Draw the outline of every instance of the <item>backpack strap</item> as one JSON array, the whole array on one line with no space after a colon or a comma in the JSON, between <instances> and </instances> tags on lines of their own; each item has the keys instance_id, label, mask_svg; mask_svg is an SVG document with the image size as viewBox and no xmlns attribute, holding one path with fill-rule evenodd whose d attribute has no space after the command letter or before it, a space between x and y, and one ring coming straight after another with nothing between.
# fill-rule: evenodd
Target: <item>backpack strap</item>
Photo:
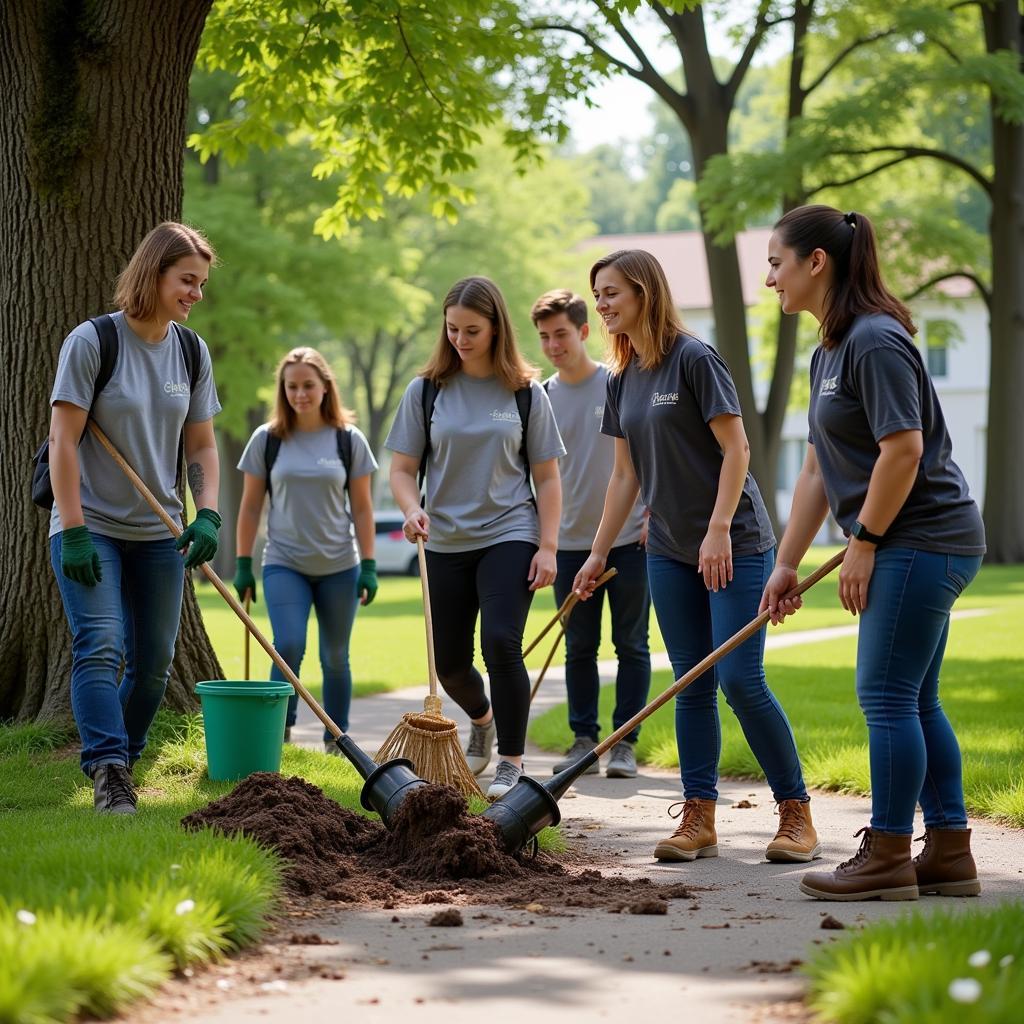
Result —
<instances>
[{"instance_id":1,"label":"backpack strap","mask_svg":"<svg viewBox=\"0 0 1024 1024\"><path fill-rule=\"evenodd\" d=\"M264 453L265 469L265 482L267 497L272 501L271 470L277 458L280 448L282 439L278 436L268 431L266 439L266 444Z\"/></svg>"},{"instance_id":2,"label":"backpack strap","mask_svg":"<svg viewBox=\"0 0 1024 1024\"><path fill-rule=\"evenodd\" d=\"M532 403L532 387L528 383L526 386L515 391L515 399L522 427L522 433L520 449L520 456L523 462L527 485L531 490L532 495L530 464L528 450L528 430L530 414ZM532 498L534 506L537 502Z\"/></svg>"},{"instance_id":3,"label":"backpack strap","mask_svg":"<svg viewBox=\"0 0 1024 1024\"><path fill-rule=\"evenodd\" d=\"M189 381L190 401L199 374L201 359L201 350L198 336L195 331L176 322L172 322L173 327L186 368ZM175 490L180 489L182 478L182 468L184 461L184 434L182 429L179 440L176 464Z\"/></svg>"},{"instance_id":4,"label":"backpack strap","mask_svg":"<svg viewBox=\"0 0 1024 1024\"><path fill-rule=\"evenodd\" d=\"M352 433L348 426L344 426L336 429L336 442L338 454L346 473L345 490L350 492L350 479L352 459Z\"/></svg>"},{"instance_id":5,"label":"backpack strap","mask_svg":"<svg viewBox=\"0 0 1024 1024\"><path fill-rule=\"evenodd\" d=\"M419 489L423 491L427 465L431 450L431 420L438 393L438 388L436 384L431 378L423 377L423 384L421 392L421 399L425 439L424 448L422 453L417 477Z\"/></svg>"},{"instance_id":6,"label":"backpack strap","mask_svg":"<svg viewBox=\"0 0 1024 1024\"><path fill-rule=\"evenodd\" d=\"M99 343L100 365L94 384L92 403L94 403L111 378L116 364L119 352L119 339L115 322L109 314L89 319L97 333Z\"/></svg>"}]
</instances>

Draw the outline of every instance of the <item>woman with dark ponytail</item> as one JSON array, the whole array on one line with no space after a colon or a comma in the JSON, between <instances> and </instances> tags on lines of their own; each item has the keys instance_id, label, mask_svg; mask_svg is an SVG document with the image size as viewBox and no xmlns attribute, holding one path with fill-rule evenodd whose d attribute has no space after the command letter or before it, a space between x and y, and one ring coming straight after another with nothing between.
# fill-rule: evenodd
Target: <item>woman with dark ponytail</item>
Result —
<instances>
[{"instance_id":1,"label":"woman with dark ponytail","mask_svg":"<svg viewBox=\"0 0 1024 1024\"><path fill-rule=\"evenodd\" d=\"M796 567L830 510L850 540L838 582L842 607L861 617L856 668L857 695L868 725L873 814L857 855L832 871L806 874L800 888L808 895L825 900L916 899L920 893L975 896L981 890L970 848L958 742L937 698L939 675L948 634L951 606L978 572L985 549L983 524L960 469L951 459L951 442L937 396L913 337L916 331L908 309L886 289L881 276L873 227L865 215L818 205L797 208L780 219L770 240L767 286L777 290L784 313L810 312L819 322L821 342L811 358L808 453L795 489L792 510L761 605L777 623L800 608L801 601L783 599L797 581ZM926 830L924 850L915 858L910 857L916 804L921 803Z\"/></svg>"}]
</instances>

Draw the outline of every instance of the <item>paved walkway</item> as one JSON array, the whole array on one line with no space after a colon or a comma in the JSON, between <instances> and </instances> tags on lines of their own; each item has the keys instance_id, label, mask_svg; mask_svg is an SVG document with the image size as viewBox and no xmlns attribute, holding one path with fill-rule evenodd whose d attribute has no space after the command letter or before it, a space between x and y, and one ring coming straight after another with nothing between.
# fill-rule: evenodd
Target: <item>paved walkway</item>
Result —
<instances>
[{"instance_id":1,"label":"paved walkway","mask_svg":"<svg viewBox=\"0 0 1024 1024\"><path fill-rule=\"evenodd\" d=\"M985 886L980 900L924 898L918 903L825 904L802 897L796 885L805 867L766 863L762 852L776 830L771 797L764 783L724 781L717 812L721 857L679 865L659 865L650 858L654 842L674 828L665 810L680 794L675 772L644 769L635 781L586 776L561 801L564 834L578 855L596 860L604 871L662 881L687 881L698 890L693 900L673 900L667 916L636 916L575 907L554 915L542 909L469 907L462 928L431 928L426 922L437 908L426 906L387 911L342 909L311 921L289 918L264 946L187 982L173 982L156 1002L130 1018L136 1024L157 1024L180 1014L194 1021L239 1024L256 1021L331 1020L357 1015L360 1022L424 1024L470 1024L521 1019L536 1024L561 1024L586 1017L602 1019L685 1019L702 1024L772 1024L801 1018L798 962L845 932L821 929L826 912L849 928L919 908L976 909L1022 894L1024 832L975 821L974 846ZM855 852L854 832L869 820L867 800L816 793L811 804L826 855L817 865L831 865ZM360 744L373 751L406 710L422 710L423 687L361 699L351 715ZM813 642L849 633L855 626L832 630L770 637L769 644ZM565 697L554 671L534 707L537 714ZM547 776L555 755L532 748L527 757L532 774ZM319 723L309 714L292 735L311 745L319 744ZM329 944L301 945L289 942L293 932L314 931Z\"/></svg>"}]
</instances>

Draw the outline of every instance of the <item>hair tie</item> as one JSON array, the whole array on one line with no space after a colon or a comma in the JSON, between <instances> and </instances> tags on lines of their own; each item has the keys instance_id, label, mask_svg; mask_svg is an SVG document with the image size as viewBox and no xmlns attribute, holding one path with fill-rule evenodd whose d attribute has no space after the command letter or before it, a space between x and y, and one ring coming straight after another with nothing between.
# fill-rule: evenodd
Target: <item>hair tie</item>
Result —
<instances>
[{"instance_id":1,"label":"hair tie","mask_svg":"<svg viewBox=\"0 0 1024 1024\"><path fill-rule=\"evenodd\" d=\"M856 228L856 214L853 210L845 214L843 218L844 222L854 229Z\"/></svg>"}]
</instances>

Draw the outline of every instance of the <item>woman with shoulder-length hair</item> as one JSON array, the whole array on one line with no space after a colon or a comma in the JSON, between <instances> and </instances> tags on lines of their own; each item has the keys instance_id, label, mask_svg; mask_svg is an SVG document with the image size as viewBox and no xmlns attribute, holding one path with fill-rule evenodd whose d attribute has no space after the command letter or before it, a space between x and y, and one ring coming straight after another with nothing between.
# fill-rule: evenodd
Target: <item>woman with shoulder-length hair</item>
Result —
<instances>
[{"instance_id":1,"label":"woman with shoulder-length hair","mask_svg":"<svg viewBox=\"0 0 1024 1024\"><path fill-rule=\"evenodd\" d=\"M319 351L306 346L294 348L281 359L275 372L276 396L272 419L254 431L237 466L245 476L237 526L237 563L234 585L241 600L247 592L255 599L257 587L252 568L252 552L265 498L270 497L266 545L263 552L263 581L274 646L297 675L305 652L308 620L311 609L316 608L325 710L344 732L348 730L352 687L349 644L358 604L370 605L377 591L371 475L378 467L364 435L353 425L354 415L343 406L333 371ZM288 741L296 720L297 695L289 696L285 736ZM340 753L329 731L323 737L326 753ZM271 679L284 680L276 664L271 669Z\"/></svg>"},{"instance_id":2,"label":"woman with shoulder-length hair","mask_svg":"<svg viewBox=\"0 0 1024 1024\"><path fill-rule=\"evenodd\" d=\"M72 634L71 704L82 743L81 768L92 779L96 811L134 815L138 803L131 769L145 747L149 728L163 698L173 656L180 615L184 570L214 558L221 520L217 510L219 464L211 418L220 410L206 342L183 326L194 304L200 301L216 254L199 230L168 221L148 232L119 278L115 296L116 312L78 324L63 342L51 398L50 469L54 503L49 526L51 560ZM198 515L176 541L86 426L90 415L125 457L173 520L180 525L182 509L177 490L182 451ZM184 562L176 549L188 548Z\"/></svg>"},{"instance_id":3,"label":"woman with shoulder-length hair","mask_svg":"<svg viewBox=\"0 0 1024 1024\"><path fill-rule=\"evenodd\" d=\"M865 215L815 204L790 211L777 223L769 244L767 287L775 288L785 313L810 312L820 324L821 343L812 355L808 446L776 566L760 602L776 622L800 608L800 601L782 599L796 582L796 566L830 510L850 539L838 583L842 606L860 618L856 676L857 695L868 726L873 814L857 855L833 871L807 874L800 888L818 899L916 899L920 892L973 896L981 890L970 848L958 742L937 698L939 677L953 603L977 573L986 547L982 519L958 466L951 459L951 443L936 393L912 334L916 332L909 311L883 284L872 223ZM912 862L911 841L916 803L921 802L926 830L924 851Z\"/></svg>"},{"instance_id":4,"label":"woman with shoulder-length hair","mask_svg":"<svg viewBox=\"0 0 1024 1024\"><path fill-rule=\"evenodd\" d=\"M441 331L430 360L406 390L385 444L393 453L389 478L395 499L405 518L404 532L408 540L425 539L437 670L443 688L472 720L466 760L477 775L487 767L496 735L499 759L488 797L504 795L521 775L529 702L529 682L522 655L523 631L534 592L554 582L561 499L557 460L565 454L547 395L534 378L537 372L519 352L504 298L495 283L481 276L458 281L444 298ZM490 700L473 661L475 623L480 613L481 647L490 682ZM422 466L426 476L425 506L421 508L418 476Z\"/></svg>"},{"instance_id":5,"label":"woman with shoulder-length hair","mask_svg":"<svg viewBox=\"0 0 1024 1024\"><path fill-rule=\"evenodd\" d=\"M590 269L591 288L611 343L611 366L602 431L615 437L615 463L592 553L574 580L574 589L587 598L604 567L608 552L639 494L650 512L647 558L651 595L674 672L678 678L755 617L759 599L773 567L775 541L765 506L748 468L749 451L733 380L721 356L682 327L662 267L652 255L640 250L622 250L602 258ZM763 662L765 631L760 631L679 694L676 700L676 731L684 796L679 827L654 848L657 859L676 861L718 856L715 812L721 739L716 690L720 685L778 802L779 828L765 855L773 861L809 861L820 854L794 737L782 708L767 686Z\"/></svg>"}]
</instances>

